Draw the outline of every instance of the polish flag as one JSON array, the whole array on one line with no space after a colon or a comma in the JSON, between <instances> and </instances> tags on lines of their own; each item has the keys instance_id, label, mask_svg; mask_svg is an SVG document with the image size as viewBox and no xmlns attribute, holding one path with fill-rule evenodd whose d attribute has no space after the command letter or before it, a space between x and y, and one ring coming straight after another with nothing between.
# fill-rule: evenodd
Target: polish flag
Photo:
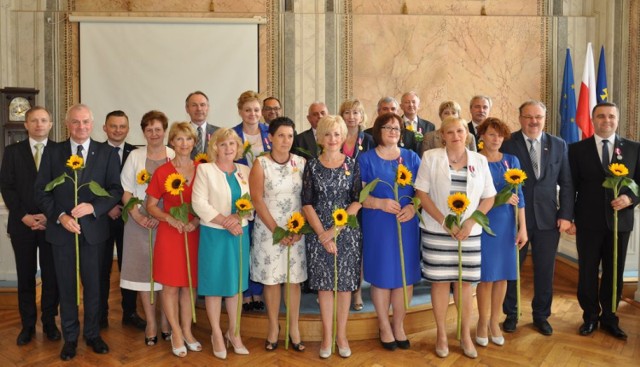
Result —
<instances>
[{"instance_id":1,"label":"polish flag","mask_svg":"<svg viewBox=\"0 0 640 367\"><path fill-rule=\"evenodd\" d=\"M582 139L591 137L594 133L591 117L591 112L596 104L596 86L594 66L594 61L591 43L588 43L582 81L580 89L579 98L577 105L576 116L576 122L582 133Z\"/></svg>"}]
</instances>

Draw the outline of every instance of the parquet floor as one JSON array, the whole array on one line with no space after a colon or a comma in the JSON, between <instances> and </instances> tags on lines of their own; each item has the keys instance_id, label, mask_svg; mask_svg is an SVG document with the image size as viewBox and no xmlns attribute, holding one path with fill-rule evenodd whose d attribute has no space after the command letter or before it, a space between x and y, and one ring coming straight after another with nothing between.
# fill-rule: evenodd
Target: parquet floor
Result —
<instances>
[{"instance_id":1,"label":"parquet floor","mask_svg":"<svg viewBox=\"0 0 640 367\"><path fill-rule=\"evenodd\" d=\"M554 366L638 366L640 358L640 305L622 301L619 310L622 327L630 337L626 342L617 340L599 330L588 337L578 336L577 330L581 322L581 311L575 296L575 281L556 275L553 314L549 320L554 328L553 336L543 336L532 328L529 301L532 295L531 267L526 265L523 274L523 318L514 334L505 334L506 343L502 348L491 344L487 348L478 347L479 357L474 360L464 357L455 337L455 323L449 325L450 356L444 359L439 358L434 354L435 328L410 335L411 349L407 351L399 350L390 352L383 349L377 340L351 341L353 356L345 360L335 355L326 361L318 358L319 343L307 343L307 352L284 351L282 340L277 352L266 352L263 348L263 339L245 338L245 344L252 354L246 356L235 355L230 350L226 362L215 359L211 352L207 320L200 320L194 331L195 336L203 343L204 351L199 353L190 352L186 358L178 359L171 354L169 342L160 341L158 345L151 347L144 346L142 332L120 325L118 278L119 274L114 272L112 281L110 327L101 334L112 350L108 355L96 355L80 341L77 357L70 362L61 362L58 357L62 342L50 342L44 338L38 325L35 339L28 346L16 347L15 340L21 326L17 310L0 310L0 366L228 366L288 366L301 367L324 366Z\"/></svg>"}]
</instances>

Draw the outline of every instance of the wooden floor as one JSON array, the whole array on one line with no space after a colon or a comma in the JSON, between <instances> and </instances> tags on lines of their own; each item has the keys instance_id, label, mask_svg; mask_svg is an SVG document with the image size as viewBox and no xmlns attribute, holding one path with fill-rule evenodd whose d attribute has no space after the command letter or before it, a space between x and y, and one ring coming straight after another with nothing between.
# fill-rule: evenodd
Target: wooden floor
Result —
<instances>
[{"instance_id":1,"label":"wooden floor","mask_svg":"<svg viewBox=\"0 0 640 367\"><path fill-rule=\"evenodd\" d=\"M576 331L581 323L581 311L575 296L575 281L569 271L568 276L557 276L568 272L562 270L556 275L553 314L549 320L555 330L553 336L543 336L532 328L529 303L532 293L530 265L525 264L523 275L523 317L516 332L512 334L505 334L506 344L502 347L490 344L487 348L478 347L479 358L472 360L464 357L455 338L455 323L449 325L450 356L442 360L434 354L435 328L410 335L411 350L390 352L383 349L377 340L354 341L350 343L353 354L349 359L343 359L336 355L325 361L318 358L319 343L307 342L307 352L284 351L282 340L276 352L266 352L263 348L264 339L245 338L244 342L251 354L247 356L234 355L230 349L227 361L220 361L212 356L207 320L200 320L194 331L195 336L203 343L204 351L199 353L191 352L185 359L179 359L171 354L169 342L160 341L158 345L151 347L143 346L143 332L121 326L120 299L117 278L119 274L115 271L113 276L110 306L110 327L101 334L112 350L107 355L96 355L80 341L77 356L70 362L60 362L59 353L63 342L50 342L44 338L39 324L35 338L28 346L16 347L15 340L21 328L17 310L0 310L0 366L156 366L299 366L504 366L638 366L640 358L640 306L630 301L622 302L619 309L620 323L629 336L628 342L619 341L599 330L588 337L579 336Z\"/></svg>"}]
</instances>

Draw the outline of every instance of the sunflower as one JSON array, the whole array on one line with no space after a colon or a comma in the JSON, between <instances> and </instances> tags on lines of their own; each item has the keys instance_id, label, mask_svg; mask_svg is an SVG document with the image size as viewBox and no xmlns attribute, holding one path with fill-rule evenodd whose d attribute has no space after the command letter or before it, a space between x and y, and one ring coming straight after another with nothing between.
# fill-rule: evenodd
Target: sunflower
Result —
<instances>
[{"instance_id":1,"label":"sunflower","mask_svg":"<svg viewBox=\"0 0 640 367\"><path fill-rule=\"evenodd\" d=\"M243 198L241 198L237 200L235 204L238 211L249 211L253 209L251 201Z\"/></svg>"},{"instance_id":2,"label":"sunflower","mask_svg":"<svg viewBox=\"0 0 640 367\"><path fill-rule=\"evenodd\" d=\"M298 212L294 212L288 221L287 225L288 231L294 233L294 234L298 234L299 232L305 224L305 220L303 216Z\"/></svg>"},{"instance_id":3,"label":"sunflower","mask_svg":"<svg viewBox=\"0 0 640 367\"><path fill-rule=\"evenodd\" d=\"M410 124L406 126L406 130L411 131L413 132L414 130L412 125Z\"/></svg>"},{"instance_id":4,"label":"sunflower","mask_svg":"<svg viewBox=\"0 0 640 367\"><path fill-rule=\"evenodd\" d=\"M348 222L348 213L343 209L336 209L333 213L332 215L334 220L335 226L340 227L346 225Z\"/></svg>"},{"instance_id":5,"label":"sunflower","mask_svg":"<svg viewBox=\"0 0 640 367\"><path fill-rule=\"evenodd\" d=\"M209 161L206 153L199 153L194 157L194 161L198 163L208 163Z\"/></svg>"},{"instance_id":6,"label":"sunflower","mask_svg":"<svg viewBox=\"0 0 640 367\"><path fill-rule=\"evenodd\" d=\"M136 175L137 184L142 185L147 184L150 180L150 176L149 172L145 169L143 169Z\"/></svg>"},{"instance_id":7,"label":"sunflower","mask_svg":"<svg viewBox=\"0 0 640 367\"><path fill-rule=\"evenodd\" d=\"M401 164L398 165L396 180L396 183L401 186L411 185L412 179L412 175L411 171L409 171L405 165Z\"/></svg>"},{"instance_id":8,"label":"sunflower","mask_svg":"<svg viewBox=\"0 0 640 367\"><path fill-rule=\"evenodd\" d=\"M165 182L165 187L166 191L172 195L178 195L184 190L185 178L181 174L177 173L171 173L167 178Z\"/></svg>"},{"instance_id":9,"label":"sunflower","mask_svg":"<svg viewBox=\"0 0 640 367\"><path fill-rule=\"evenodd\" d=\"M479 141L477 145L477 150L480 151L484 149L484 141Z\"/></svg>"},{"instance_id":10,"label":"sunflower","mask_svg":"<svg viewBox=\"0 0 640 367\"><path fill-rule=\"evenodd\" d=\"M453 194L449 195L448 200L448 205L451 211L455 213L456 215L460 215L465 212L470 202L466 195L466 194L458 192Z\"/></svg>"},{"instance_id":11,"label":"sunflower","mask_svg":"<svg viewBox=\"0 0 640 367\"><path fill-rule=\"evenodd\" d=\"M67 160L66 165L67 166L73 170L79 170L83 168L83 164L84 164L83 158L77 155L73 155Z\"/></svg>"},{"instance_id":12,"label":"sunflower","mask_svg":"<svg viewBox=\"0 0 640 367\"><path fill-rule=\"evenodd\" d=\"M527 176L525 172L521 170L516 168L511 168L513 169L509 169L504 173L504 177L507 183L514 185L519 185L523 183L527 178Z\"/></svg>"},{"instance_id":13,"label":"sunflower","mask_svg":"<svg viewBox=\"0 0 640 367\"><path fill-rule=\"evenodd\" d=\"M627 168L624 164L618 163L613 163L609 166L609 170L613 173L614 176L621 177L628 175L629 172Z\"/></svg>"}]
</instances>

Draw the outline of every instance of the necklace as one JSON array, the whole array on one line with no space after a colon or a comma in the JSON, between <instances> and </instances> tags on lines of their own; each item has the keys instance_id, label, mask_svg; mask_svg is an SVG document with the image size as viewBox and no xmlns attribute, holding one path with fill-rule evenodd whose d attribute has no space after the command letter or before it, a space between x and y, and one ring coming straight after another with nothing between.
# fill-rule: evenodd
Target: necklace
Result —
<instances>
[{"instance_id":1,"label":"necklace","mask_svg":"<svg viewBox=\"0 0 640 367\"><path fill-rule=\"evenodd\" d=\"M457 157L455 158L450 157L449 155L449 151L447 151L447 156L450 161L455 164L456 164L464 158L466 154L466 151L465 151Z\"/></svg>"},{"instance_id":2,"label":"necklace","mask_svg":"<svg viewBox=\"0 0 640 367\"><path fill-rule=\"evenodd\" d=\"M289 162L290 158L291 158L291 154L289 152L286 160L282 162L279 161L274 158L271 152L269 152L269 155L273 161L281 165L284 165Z\"/></svg>"}]
</instances>

